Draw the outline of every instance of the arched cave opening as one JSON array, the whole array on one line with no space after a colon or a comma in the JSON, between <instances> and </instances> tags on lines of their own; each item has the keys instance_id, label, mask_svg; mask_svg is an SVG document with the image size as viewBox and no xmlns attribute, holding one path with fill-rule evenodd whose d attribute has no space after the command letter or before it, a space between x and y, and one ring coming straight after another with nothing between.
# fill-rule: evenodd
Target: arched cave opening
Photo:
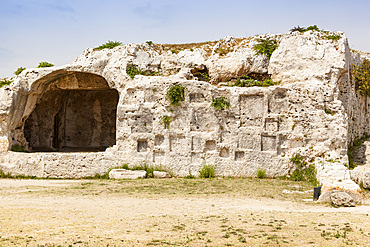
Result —
<instances>
[{"instance_id":1,"label":"arched cave opening","mask_svg":"<svg viewBox=\"0 0 370 247\"><path fill-rule=\"evenodd\" d=\"M103 151L108 147L116 144L116 115L119 96L117 90L109 88L108 84L103 77L90 73L74 72L48 83L44 91L38 98L36 106L25 122L24 127L24 136L28 143L29 148L33 151L40 152L54 151L63 152L90 152Z\"/></svg>"}]
</instances>

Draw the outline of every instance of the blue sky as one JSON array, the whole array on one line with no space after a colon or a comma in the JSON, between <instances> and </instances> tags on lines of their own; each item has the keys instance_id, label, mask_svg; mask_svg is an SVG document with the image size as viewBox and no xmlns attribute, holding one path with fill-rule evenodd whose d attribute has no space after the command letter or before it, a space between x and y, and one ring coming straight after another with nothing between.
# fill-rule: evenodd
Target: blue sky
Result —
<instances>
[{"instance_id":1,"label":"blue sky","mask_svg":"<svg viewBox=\"0 0 370 247\"><path fill-rule=\"evenodd\" d=\"M66 64L72 61L88 47L95 47L109 40L116 40L125 43L152 41L156 43L182 43L215 40L220 39L227 35L232 35L237 37L268 33L284 33L296 25L307 26L316 24L321 28L327 30L340 30L346 33L352 48L366 51L370 51L370 31L368 25L370 21L369 9L370 1L362 0L313 0L309 1L297 0L229 0L225 1L215 0L210 1L206 0L133 0L129 1L123 0L0 0L0 77L9 76L20 66L29 68L36 67L40 61L48 61L58 66Z\"/></svg>"}]
</instances>

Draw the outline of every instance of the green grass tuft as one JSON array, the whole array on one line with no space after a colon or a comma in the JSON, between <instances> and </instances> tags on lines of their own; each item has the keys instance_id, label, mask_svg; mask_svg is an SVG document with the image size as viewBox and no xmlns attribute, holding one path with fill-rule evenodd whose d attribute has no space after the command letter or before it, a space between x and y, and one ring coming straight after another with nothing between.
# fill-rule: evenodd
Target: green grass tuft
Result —
<instances>
[{"instance_id":1,"label":"green grass tuft","mask_svg":"<svg viewBox=\"0 0 370 247\"><path fill-rule=\"evenodd\" d=\"M100 50L108 48L109 49L113 49L114 47L121 46L122 44L122 42L116 41L110 41L106 42L106 43L99 46L93 49L96 50Z\"/></svg>"},{"instance_id":2,"label":"green grass tuft","mask_svg":"<svg viewBox=\"0 0 370 247\"><path fill-rule=\"evenodd\" d=\"M270 59L273 52L278 48L278 44L277 40L268 38L266 39L258 39L258 44L254 45L253 49L256 53L256 55L265 55Z\"/></svg>"},{"instance_id":3,"label":"green grass tuft","mask_svg":"<svg viewBox=\"0 0 370 247\"><path fill-rule=\"evenodd\" d=\"M228 108L230 108L231 104L230 106L230 101L228 100L224 97L218 97L220 98L215 98L212 100L211 107L213 107L218 110L222 110Z\"/></svg>"},{"instance_id":4,"label":"green grass tuft","mask_svg":"<svg viewBox=\"0 0 370 247\"><path fill-rule=\"evenodd\" d=\"M52 67L55 65L48 62L44 61L41 62L40 62L38 66L37 67L37 68Z\"/></svg>"},{"instance_id":5,"label":"green grass tuft","mask_svg":"<svg viewBox=\"0 0 370 247\"><path fill-rule=\"evenodd\" d=\"M214 178L215 174L215 170L214 166L210 165L203 165L202 169L200 171L200 178Z\"/></svg>"},{"instance_id":6,"label":"green grass tuft","mask_svg":"<svg viewBox=\"0 0 370 247\"><path fill-rule=\"evenodd\" d=\"M20 67L13 73L16 75L18 75L22 73L26 68L22 67Z\"/></svg>"},{"instance_id":7,"label":"green grass tuft","mask_svg":"<svg viewBox=\"0 0 370 247\"><path fill-rule=\"evenodd\" d=\"M166 95L168 100L169 100L171 105L178 106L179 106L179 104L185 100L185 87L183 87L179 85L171 85L168 90Z\"/></svg>"},{"instance_id":8,"label":"green grass tuft","mask_svg":"<svg viewBox=\"0 0 370 247\"><path fill-rule=\"evenodd\" d=\"M10 85L13 81L14 80L9 80L5 79L1 81L0 82L0 88L6 85Z\"/></svg>"},{"instance_id":9,"label":"green grass tuft","mask_svg":"<svg viewBox=\"0 0 370 247\"><path fill-rule=\"evenodd\" d=\"M266 178L265 170L261 169L258 169L257 173L257 177L260 179Z\"/></svg>"}]
</instances>

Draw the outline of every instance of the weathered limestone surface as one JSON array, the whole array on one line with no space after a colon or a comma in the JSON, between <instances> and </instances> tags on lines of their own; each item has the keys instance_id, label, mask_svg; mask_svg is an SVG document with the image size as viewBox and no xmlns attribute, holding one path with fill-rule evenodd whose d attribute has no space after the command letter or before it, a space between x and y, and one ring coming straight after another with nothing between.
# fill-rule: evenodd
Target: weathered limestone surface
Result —
<instances>
[{"instance_id":1,"label":"weathered limestone surface","mask_svg":"<svg viewBox=\"0 0 370 247\"><path fill-rule=\"evenodd\" d=\"M355 206L354 200L353 199L350 195L345 192L341 191L336 191L331 194L331 200L334 205L339 206L351 207Z\"/></svg>"},{"instance_id":2,"label":"weathered limestone surface","mask_svg":"<svg viewBox=\"0 0 370 247\"><path fill-rule=\"evenodd\" d=\"M132 165L144 163L169 169L174 175L185 176L191 173L197 175L204 164L213 164L216 168L216 174L222 176L255 176L258 169L264 169L269 177L288 175L296 168L289 158L298 154L316 167L318 179L324 191L340 190L349 191L361 197L361 191L358 185L351 180L349 170L345 167L348 162L347 147L354 139L369 131L368 99L356 93L350 75L352 65L361 62L361 54L350 51L347 39L343 33L332 33L342 36L339 40L326 39L324 33L310 31L302 34L297 32L239 39L228 37L220 41L174 51L163 45L129 44L110 49L99 50L88 49L71 64L56 68L27 69L15 78L14 84L0 88L0 146L2 150L0 168L15 174L35 175L42 177L83 177L105 172L111 167L126 163ZM282 80L279 86L246 88L222 86L244 74L269 75L275 80ZM269 59L263 55L256 55L253 48L259 38L273 38L278 40L279 46ZM178 106L172 106L166 98L167 89L175 84L185 87L185 100ZM213 98L224 97L232 103L229 109L217 110L210 106ZM21 145L32 151L41 148L52 153L35 153L21 154L8 151L15 144ZM118 101L108 101L107 96L87 97L83 96L100 92L104 95L104 90L118 93ZM154 76L137 75L132 80L126 71L129 66L134 66ZM72 149L104 148L112 146L104 152L89 153L77 152L70 153L57 151L77 151ZM168 116L172 119L168 126L160 121L162 116ZM61 95L67 92L74 92L69 101ZM76 122L86 123L86 129L73 123L74 117ZM77 102L78 107L67 106L69 102ZM204 74L209 74L209 82L205 81ZM42 102L55 102L45 107ZM108 109L117 109L110 113ZM91 143L82 147L83 143Z\"/></svg>"},{"instance_id":3,"label":"weathered limestone surface","mask_svg":"<svg viewBox=\"0 0 370 247\"><path fill-rule=\"evenodd\" d=\"M145 178L147 173L146 171L142 170L135 170L117 169L112 169L109 173L109 178L112 179L132 179Z\"/></svg>"}]
</instances>

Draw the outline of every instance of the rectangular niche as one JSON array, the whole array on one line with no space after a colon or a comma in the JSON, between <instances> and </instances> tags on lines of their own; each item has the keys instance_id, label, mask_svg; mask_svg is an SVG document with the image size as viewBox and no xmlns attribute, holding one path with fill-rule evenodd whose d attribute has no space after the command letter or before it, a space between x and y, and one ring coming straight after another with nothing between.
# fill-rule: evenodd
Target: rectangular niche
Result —
<instances>
[{"instance_id":1,"label":"rectangular niche","mask_svg":"<svg viewBox=\"0 0 370 247\"><path fill-rule=\"evenodd\" d=\"M218 120L214 114L211 112L209 107L201 107L194 109L194 110L190 120L190 130L192 131L207 132L211 132L215 131L218 127Z\"/></svg>"},{"instance_id":2,"label":"rectangular niche","mask_svg":"<svg viewBox=\"0 0 370 247\"><path fill-rule=\"evenodd\" d=\"M236 151L235 154L235 161L242 161L244 158L244 152L242 151Z\"/></svg>"},{"instance_id":3,"label":"rectangular niche","mask_svg":"<svg viewBox=\"0 0 370 247\"><path fill-rule=\"evenodd\" d=\"M266 118L265 121L265 131L275 132L279 131L279 124L277 120L272 118Z\"/></svg>"},{"instance_id":4,"label":"rectangular niche","mask_svg":"<svg viewBox=\"0 0 370 247\"><path fill-rule=\"evenodd\" d=\"M149 109L143 109L142 111L138 111L135 113L131 115L128 114L128 124L131 128L131 132L134 133L144 133L151 132L153 128L153 115Z\"/></svg>"},{"instance_id":5,"label":"rectangular niche","mask_svg":"<svg viewBox=\"0 0 370 247\"><path fill-rule=\"evenodd\" d=\"M137 143L137 151L140 152L146 152L148 147L148 143L147 140L138 140Z\"/></svg>"},{"instance_id":6,"label":"rectangular niche","mask_svg":"<svg viewBox=\"0 0 370 247\"><path fill-rule=\"evenodd\" d=\"M186 140L184 136L170 136L170 151L172 152L181 153L189 151L187 149L187 147Z\"/></svg>"},{"instance_id":7,"label":"rectangular niche","mask_svg":"<svg viewBox=\"0 0 370 247\"><path fill-rule=\"evenodd\" d=\"M261 141L262 151L275 151L277 150L276 143L276 136L261 136Z\"/></svg>"},{"instance_id":8,"label":"rectangular niche","mask_svg":"<svg viewBox=\"0 0 370 247\"><path fill-rule=\"evenodd\" d=\"M195 136L193 136L192 139L192 145L191 149L194 151L201 151L203 150L202 139L202 138Z\"/></svg>"},{"instance_id":9,"label":"rectangular niche","mask_svg":"<svg viewBox=\"0 0 370 247\"><path fill-rule=\"evenodd\" d=\"M240 95L239 101L240 109L240 120L246 125L261 125L262 123L262 119L264 115L264 96L262 95Z\"/></svg>"},{"instance_id":10,"label":"rectangular niche","mask_svg":"<svg viewBox=\"0 0 370 247\"><path fill-rule=\"evenodd\" d=\"M163 144L164 140L164 136L162 135L156 135L155 138L155 146L159 146Z\"/></svg>"},{"instance_id":11,"label":"rectangular niche","mask_svg":"<svg viewBox=\"0 0 370 247\"><path fill-rule=\"evenodd\" d=\"M286 89L281 88L277 88L269 99L268 107L269 109L268 111L272 113L278 114L287 111L289 104L287 93L288 90Z\"/></svg>"},{"instance_id":12,"label":"rectangular niche","mask_svg":"<svg viewBox=\"0 0 370 247\"><path fill-rule=\"evenodd\" d=\"M261 138L259 134L249 133L239 133L238 144L238 148L247 149L258 151L261 151Z\"/></svg>"}]
</instances>

